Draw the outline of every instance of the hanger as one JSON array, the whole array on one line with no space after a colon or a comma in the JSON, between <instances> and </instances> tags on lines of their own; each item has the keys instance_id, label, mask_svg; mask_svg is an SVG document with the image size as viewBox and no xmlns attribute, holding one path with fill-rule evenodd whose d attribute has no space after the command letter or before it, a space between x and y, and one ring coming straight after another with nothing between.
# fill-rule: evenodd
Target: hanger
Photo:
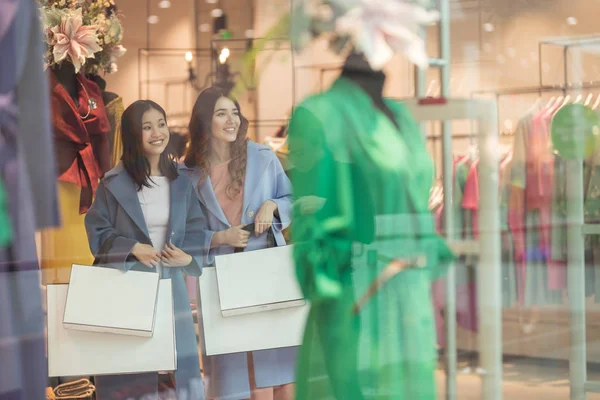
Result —
<instances>
[{"instance_id":1,"label":"hanger","mask_svg":"<svg viewBox=\"0 0 600 400\"><path fill-rule=\"evenodd\" d=\"M593 97L593 95L591 92L587 97L584 103L585 106L589 106Z\"/></svg>"},{"instance_id":2,"label":"hanger","mask_svg":"<svg viewBox=\"0 0 600 400\"><path fill-rule=\"evenodd\" d=\"M554 104L557 99L557 97L556 96L552 96L544 108L549 108Z\"/></svg>"},{"instance_id":3,"label":"hanger","mask_svg":"<svg viewBox=\"0 0 600 400\"><path fill-rule=\"evenodd\" d=\"M468 151L468 158L472 161L477 159L478 157L478 146L473 144L469 146Z\"/></svg>"},{"instance_id":4,"label":"hanger","mask_svg":"<svg viewBox=\"0 0 600 400\"><path fill-rule=\"evenodd\" d=\"M581 94L579 94L573 102L573 104L577 104L581 103L582 99L583 99L583 95Z\"/></svg>"},{"instance_id":5,"label":"hanger","mask_svg":"<svg viewBox=\"0 0 600 400\"><path fill-rule=\"evenodd\" d=\"M599 94L597 99L593 106L592 105L592 109L597 109L600 104L600 94Z\"/></svg>"},{"instance_id":6,"label":"hanger","mask_svg":"<svg viewBox=\"0 0 600 400\"><path fill-rule=\"evenodd\" d=\"M530 108L531 111L537 110L539 108L541 101L541 97L537 97L536 99Z\"/></svg>"}]
</instances>

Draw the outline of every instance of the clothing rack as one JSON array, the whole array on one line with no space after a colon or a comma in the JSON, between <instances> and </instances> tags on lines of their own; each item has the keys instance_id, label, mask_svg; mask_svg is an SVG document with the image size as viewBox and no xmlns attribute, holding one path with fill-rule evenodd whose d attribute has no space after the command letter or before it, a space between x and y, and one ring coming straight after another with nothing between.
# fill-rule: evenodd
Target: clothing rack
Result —
<instances>
[{"instance_id":1,"label":"clothing rack","mask_svg":"<svg viewBox=\"0 0 600 400\"><path fill-rule=\"evenodd\" d=\"M600 235L600 224L585 224L583 199L581 195L584 191L583 182L583 166L581 160L568 160L566 164L567 184L567 219L569 223L567 227L568 260L567 277L567 287L570 321L571 346L569 360L570 382L570 400L587 400L587 392L594 393L600 393L600 381L587 381L585 290L585 253L584 243L585 235ZM578 91L594 89L600 89L600 82L589 82L585 83L557 85L553 86L521 87L491 91L477 91L472 94L495 94L497 100L502 96L557 92L567 93L571 91Z\"/></svg>"}]
</instances>

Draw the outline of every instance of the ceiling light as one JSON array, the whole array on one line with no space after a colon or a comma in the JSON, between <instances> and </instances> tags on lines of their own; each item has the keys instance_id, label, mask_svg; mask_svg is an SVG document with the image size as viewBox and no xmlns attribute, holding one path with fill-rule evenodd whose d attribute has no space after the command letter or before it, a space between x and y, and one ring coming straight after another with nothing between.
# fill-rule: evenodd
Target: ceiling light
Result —
<instances>
[{"instance_id":1,"label":"ceiling light","mask_svg":"<svg viewBox=\"0 0 600 400\"><path fill-rule=\"evenodd\" d=\"M189 63L193 60L193 56L192 52L189 51L185 53L185 60Z\"/></svg>"},{"instance_id":2,"label":"ceiling light","mask_svg":"<svg viewBox=\"0 0 600 400\"><path fill-rule=\"evenodd\" d=\"M223 10L219 8L218 8L211 10L211 16L214 18L218 18L222 16L223 16Z\"/></svg>"},{"instance_id":3,"label":"ceiling light","mask_svg":"<svg viewBox=\"0 0 600 400\"><path fill-rule=\"evenodd\" d=\"M577 25L578 21L577 18L573 17L568 17L566 20L567 24L571 26Z\"/></svg>"},{"instance_id":4,"label":"ceiling light","mask_svg":"<svg viewBox=\"0 0 600 400\"><path fill-rule=\"evenodd\" d=\"M161 0L160 2L159 0L158 6L159 8L166 9L171 7L171 1L167 0Z\"/></svg>"},{"instance_id":5,"label":"ceiling light","mask_svg":"<svg viewBox=\"0 0 600 400\"><path fill-rule=\"evenodd\" d=\"M147 22L150 24L157 24L159 21L159 17L155 15L150 15L149 17L148 15Z\"/></svg>"},{"instance_id":6,"label":"ceiling light","mask_svg":"<svg viewBox=\"0 0 600 400\"><path fill-rule=\"evenodd\" d=\"M222 55L227 58L230 54L230 50L226 47L224 47L221 51L221 55Z\"/></svg>"},{"instance_id":7,"label":"ceiling light","mask_svg":"<svg viewBox=\"0 0 600 400\"><path fill-rule=\"evenodd\" d=\"M484 26L483 27L484 31L490 33L494 31L495 30L495 26L491 23L486 23L482 25Z\"/></svg>"},{"instance_id":8,"label":"ceiling light","mask_svg":"<svg viewBox=\"0 0 600 400\"><path fill-rule=\"evenodd\" d=\"M211 4L215 4L219 1L217 0L206 0L206 3Z\"/></svg>"}]
</instances>

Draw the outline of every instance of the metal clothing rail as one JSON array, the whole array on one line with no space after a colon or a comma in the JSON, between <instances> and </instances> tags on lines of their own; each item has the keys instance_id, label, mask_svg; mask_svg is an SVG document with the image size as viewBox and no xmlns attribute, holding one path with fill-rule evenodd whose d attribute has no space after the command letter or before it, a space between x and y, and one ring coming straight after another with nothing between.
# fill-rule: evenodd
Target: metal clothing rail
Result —
<instances>
[{"instance_id":1,"label":"metal clothing rail","mask_svg":"<svg viewBox=\"0 0 600 400\"><path fill-rule=\"evenodd\" d=\"M501 308L501 256L500 235L499 190L497 183L499 168L497 149L499 139L496 113L498 109L492 100L448 99L446 104L436 105L420 105L418 98L402 101L412 112L415 119L420 122L433 121L449 122L453 120L477 120L480 129L478 134L480 153L480 158L478 171L480 186L479 213L479 241L455 241L449 238L449 243L455 253L462 254L478 253L480 257L480 265L477 276L477 291L487 295L478 297L478 315L480 324L479 346L481 365L485 372L482 376L482 400L500 400L502 396L502 357L501 334L502 319ZM455 379L456 363L456 348L454 348L454 364L449 368L455 374L447 373L446 399L456 399L456 383ZM444 152L452 155L450 129L446 133ZM446 312L446 326L453 325L454 330L446 329L455 336L455 318ZM455 292L454 281L447 278L452 284L447 291ZM455 345L456 337L447 336L447 340L453 339ZM444 179L444 191L448 181ZM451 197L445 192L444 198ZM455 308L454 297L452 303Z\"/></svg>"},{"instance_id":2,"label":"metal clothing rail","mask_svg":"<svg viewBox=\"0 0 600 400\"><path fill-rule=\"evenodd\" d=\"M585 292L585 254L584 241L586 235L600 235L600 224L585 224L583 198L583 165L581 160L568 160L566 164L567 184L566 190L567 196L567 242L568 250L567 267L567 287L570 321L570 339L571 343L569 360L570 390L570 400L587 400L587 393L600 393L600 381L587 381L587 374ZM556 86L522 87L492 91L477 91L472 94L494 94L498 100L500 96L510 95L533 94L547 92L561 92L566 93L573 90L600 89L600 82L587 82L589 83L567 84Z\"/></svg>"}]
</instances>

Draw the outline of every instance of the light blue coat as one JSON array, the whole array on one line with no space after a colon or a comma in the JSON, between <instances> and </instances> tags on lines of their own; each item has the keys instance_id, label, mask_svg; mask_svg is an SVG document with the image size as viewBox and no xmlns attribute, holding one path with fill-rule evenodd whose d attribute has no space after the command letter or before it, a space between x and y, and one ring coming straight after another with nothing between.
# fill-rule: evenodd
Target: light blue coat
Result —
<instances>
[{"instance_id":1,"label":"light blue coat","mask_svg":"<svg viewBox=\"0 0 600 400\"><path fill-rule=\"evenodd\" d=\"M254 223L254 218L262 204L267 200L272 200L277 203L279 218L274 218L273 228L277 245L286 245L282 232L290 223L290 214L292 190L291 184L274 152L270 148L249 141L247 153L247 164L244 188L242 224ZM207 397L224 400L237 400L250 398L250 387L248 376L247 353L242 353L215 356L203 356L203 364L207 386ZM257 387L271 387L295 382L296 347L290 348L256 351L253 355L256 383ZM203 245L209 249L214 232L225 230L231 227L217 200L209 176L198 187L200 202L207 218L208 232ZM257 238L252 232L245 252L266 248L266 232ZM206 264L214 264L214 256L233 253L234 249L229 246L222 246L208 251ZM200 182L202 175L197 167L190 176L193 182Z\"/></svg>"},{"instance_id":2,"label":"light blue coat","mask_svg":"<svg viewBox=\"0 0 600 400\"><path fill-rule=\"evenodd\" d=\"M178 167L180 175L170 185L169 238L172 243L194 257L194 262L187 268L162 268L161 279L171 279L174 302L177 360L177 369L175 376L178 392L185 388L189 399L204 399L204 388L200 373L197 342L189 299L183 275L201 276L201 268L206 257L204 248L206 221L191 183L184 172L185 167ZM94 255L98 254L107 238L114 234L118 235L107 253L111 267L126 271L156 272L156 268L150 269L137 261L129 252L137 242L152 245L134 182L120 163L113 170L109 171L99 185L94 202L84 219L91 251ZM112 386L122 377L103 377L100 381Z\"/></svg>"}]
</instances>

